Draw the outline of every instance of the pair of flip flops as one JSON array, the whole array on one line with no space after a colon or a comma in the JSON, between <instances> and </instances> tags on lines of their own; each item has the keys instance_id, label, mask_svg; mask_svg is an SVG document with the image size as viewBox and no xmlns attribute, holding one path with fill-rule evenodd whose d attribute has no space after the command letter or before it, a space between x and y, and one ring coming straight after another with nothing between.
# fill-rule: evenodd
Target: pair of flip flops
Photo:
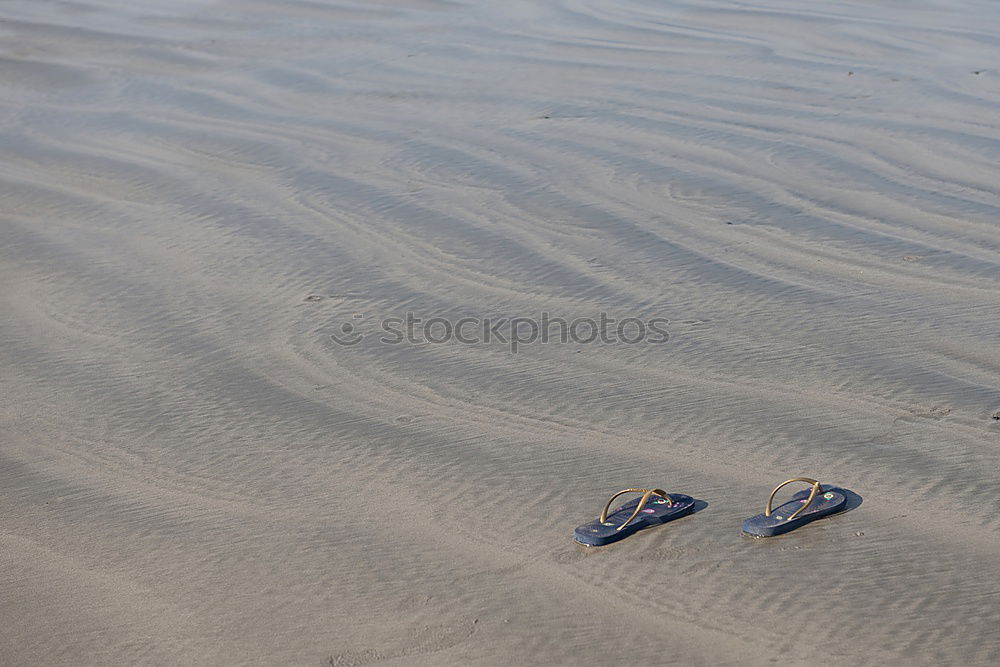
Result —
<instances>
[{"instance_id":1,"label":"pair of flip flops","mask_svg":"<svg viewBox=\"0 0 1000 667\"><path fill-rule=\"evenodd\" d=\"M674 493L669 494L661 489L628 488L617 493L608 501L597 520L586 523L575 529L575 541L588 546L602 546L622 539L642 529L668 522L692 513L695 508L695 500L690 496ZM823 488L819 481L810 478L796 477L779 484L771 493L764 512L744 521L742 527L744 533L757 537L769 537L788 532L817 519L845 509L847 498L838 491ZM774 497L781 488L793 482L805 482L812 485L810 489L798 492L787 502L773 508ZM608 513L615 499L626 493L642 493L641 497L627 503Z\"/></svg>"}]
</instances>

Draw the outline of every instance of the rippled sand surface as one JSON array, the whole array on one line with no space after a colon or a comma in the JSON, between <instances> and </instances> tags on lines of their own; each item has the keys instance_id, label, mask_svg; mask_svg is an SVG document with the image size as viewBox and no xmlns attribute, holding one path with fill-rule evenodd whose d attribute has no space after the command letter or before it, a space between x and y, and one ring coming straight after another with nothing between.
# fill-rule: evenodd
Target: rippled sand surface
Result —
<instances>
[{"instance_id":1,"label":"rippled sand surface","mask_svg":"<svg viewBox=\"0 0 1000 667\"><path fill-rule=\"evenodd\" d=\"M5 0L0 12L0 662L11 665L322 664L998 664L1000 655L1000 358L1000 10L994 2L633 0L283 0ZM661 344L478 344L383 344L376 335L381 317L533 317L544 311L556 317L668 317L670 340ZM618 488L649 485L692 495L706 506L695 515L600 550L575 546L571 534ZM738 530L780 480L803 474L852 489L862 501L852 511L773 540L748 540ZM365 338L350 347L332 341L346 323Z\"/></svg>"}]
</instances>

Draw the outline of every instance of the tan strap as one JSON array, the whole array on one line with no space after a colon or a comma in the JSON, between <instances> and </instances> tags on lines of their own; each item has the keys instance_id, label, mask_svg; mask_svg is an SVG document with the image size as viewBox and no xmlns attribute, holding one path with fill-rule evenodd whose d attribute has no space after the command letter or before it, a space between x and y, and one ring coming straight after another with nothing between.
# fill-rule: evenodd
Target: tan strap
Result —
<instances>
[{"instance_id":1,"label":"tan strap","mask_svg":"<svg viewBox=\"0 0 1000 667\"><path fill-rule=\"evenodd\" d=\"M602 524L607 522L608 511L613 501L619 496L628 493L641 493L643 494L633 513L626 521L616 528L616 531L624 528L640 513L647 503L650 498L654 495L664 498L667 502L668 506L672 506L673 502L669 495L661 489L628 488L618 492L609 499L601 513L600 520Z\"/></svg>"},{"instance_id":2,"label":"tan strap","mask_svg":"<svg viewBox=\"0 0 1000 667\"><path fill-rule=\"evenodd\" d=\"M807 501L801 507L788 517L789 522L810 506L817 494L822 492L822 488L819 481L810 478L802 477L797 477L785 481L780 484L772 491L767 503L765 511L765 516L770 517L772 512L772 502L778 490L790 483L800 481L812 484L812 489Z\"/></svg>"}]
</instances>

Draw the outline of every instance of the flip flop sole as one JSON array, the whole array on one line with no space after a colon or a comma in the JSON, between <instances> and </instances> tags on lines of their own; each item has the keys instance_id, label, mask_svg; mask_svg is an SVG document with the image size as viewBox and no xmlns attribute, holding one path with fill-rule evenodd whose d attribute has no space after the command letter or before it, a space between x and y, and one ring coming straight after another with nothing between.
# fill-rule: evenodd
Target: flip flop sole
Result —
<instances>
[{"instance_id":1,"label":"flip flop sole","mask_svg":"<svg viewBox=\"0 0 1000 667\"><path fill-rule=\"evenodd\" d=\"M788 532L820 518L843 510L846 505L846 497L841 493L834 491L827 491L816 496L812 504L803 512L790 521L786 519L803 505L808 498L810 491L805 490L794 494L791 500L773 509L770 517L760 514L745 520L742 526L743 533L753 537L769 537L778 535Z\"/></svg>"},{"instance_id":2,"label":"flip flop sole","mask_svg":"<svg viewBox=\"0 0 1000 667\"><path fill-rule=\"evenodd\" d=\"M652 498L636 518L623 529L616 529L630 517L639 502L638 498L619 507L610 514L605 522L595 520L577 527L575 531L575 541L586 546L603 546L620 540L640 530L674 520L692 513L694 509L694 499L687 495L670 493L673 504L669 505L661 498Z\"/></svg>"}]
</instances>

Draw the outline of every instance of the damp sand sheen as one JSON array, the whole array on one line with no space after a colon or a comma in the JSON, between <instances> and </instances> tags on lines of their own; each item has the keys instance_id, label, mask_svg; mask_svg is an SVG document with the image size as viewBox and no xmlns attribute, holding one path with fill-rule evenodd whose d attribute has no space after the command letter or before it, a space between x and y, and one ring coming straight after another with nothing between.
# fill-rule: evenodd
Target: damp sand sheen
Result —
<instances>
[{"instance_id":1,"label":"damp sand sheen","mask_svg":"<svg viewBox=\"0 0 1000 667\"><path fill-rule=\"evenodd\" d=\"M990 2L466 0L7 0L0 5L0 657L2 665L344 665L657 664L996 665L1000 656L1000 351L1000 7ZM361 334L409 311L423 317L664 317L670 339L660 344L490 344L333 342L345 323ZM598 549L576 545L572 534L618 489L639 486L688 495L706 504L692 514ZM746 539L739 530L780 480L803 475L856 491L861 506L772 539Z\"/></svg>"}]
</instances>

